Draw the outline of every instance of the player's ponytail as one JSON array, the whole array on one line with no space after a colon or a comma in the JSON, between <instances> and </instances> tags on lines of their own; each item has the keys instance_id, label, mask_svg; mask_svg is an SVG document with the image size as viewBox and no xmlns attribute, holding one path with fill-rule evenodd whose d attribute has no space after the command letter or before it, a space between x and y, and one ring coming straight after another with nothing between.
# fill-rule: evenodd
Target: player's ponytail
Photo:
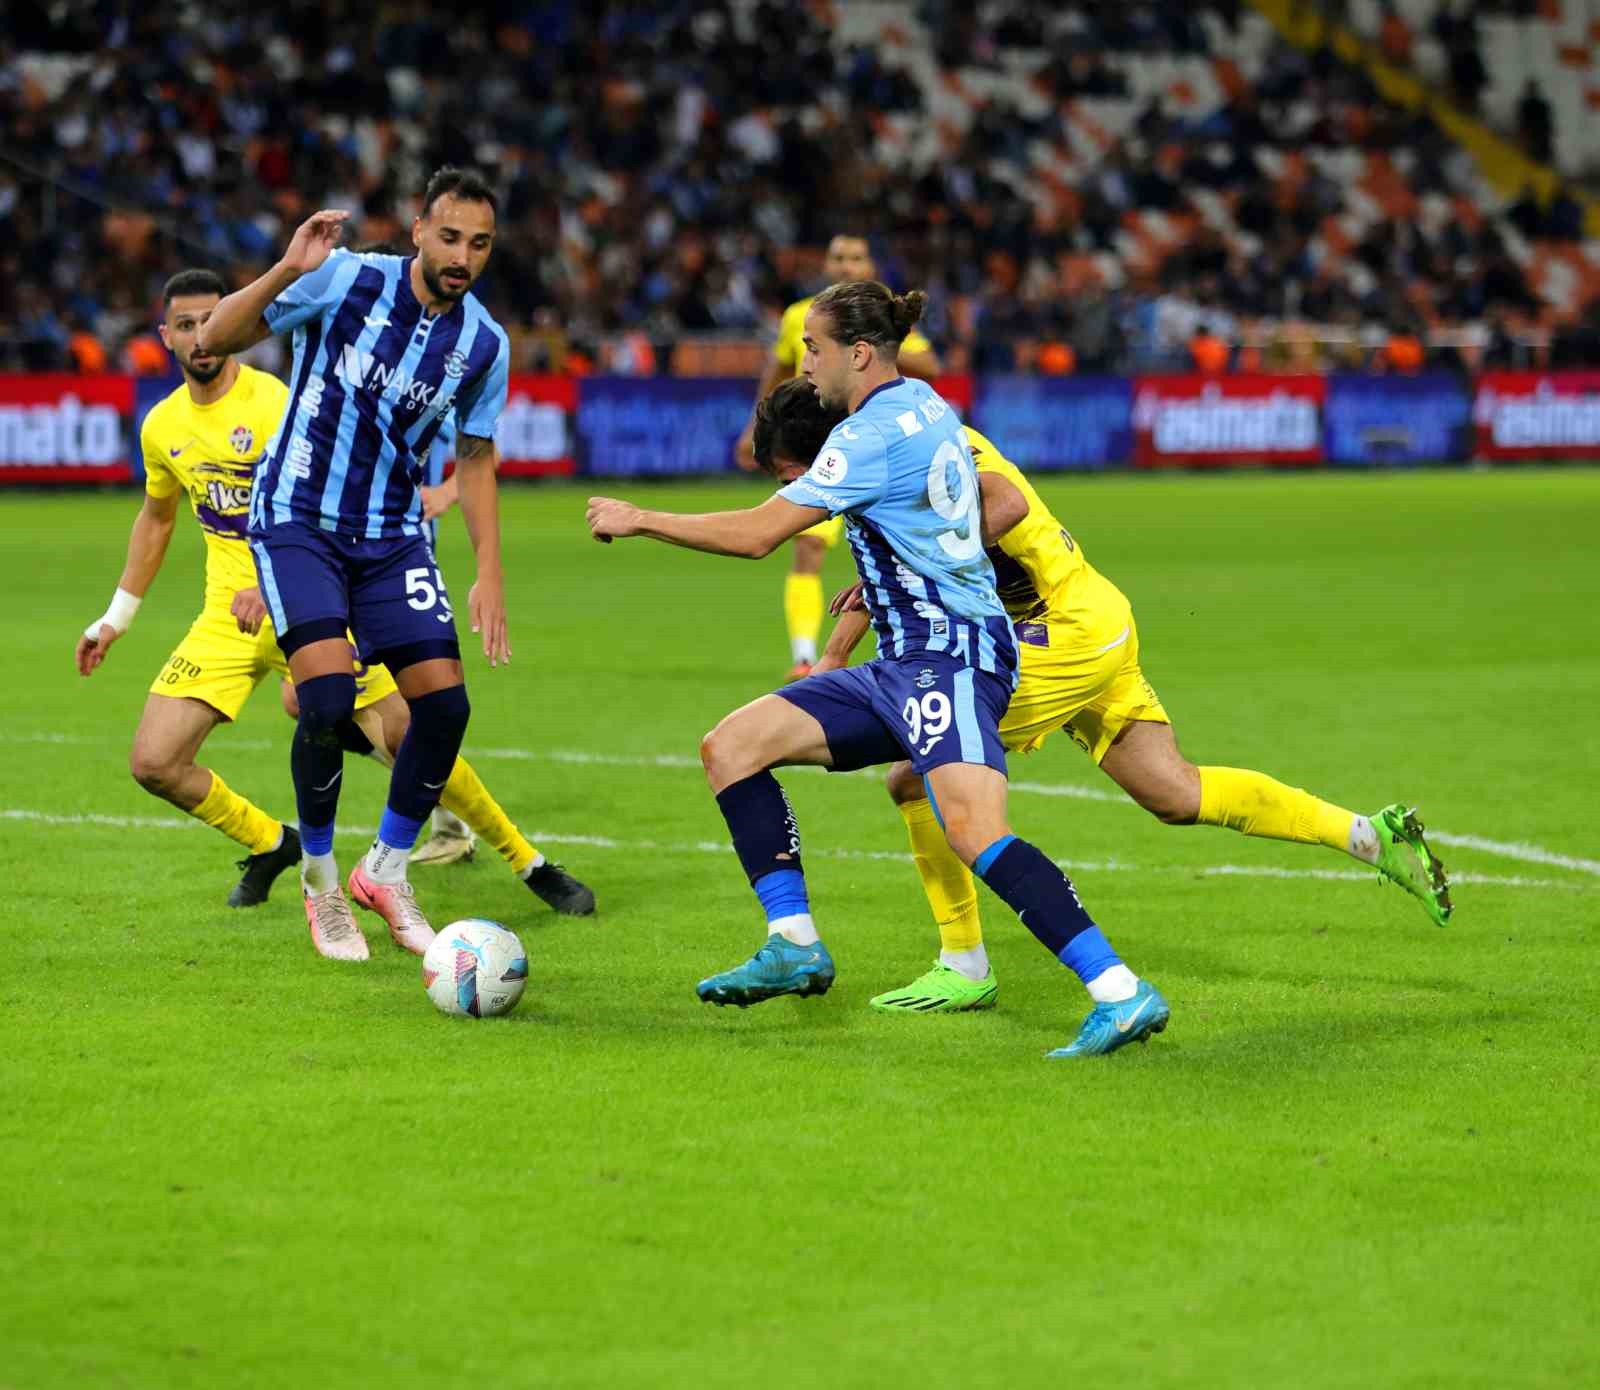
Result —
<instances>
[{"instance_id":1,"label":"player's ponytail","mask_svg":"<svg viewBox=\"0 0 1600 1390\"><path fill-rule=\"evenodd\" d=\"M831 335L836 341L846 344L865 341L889 358L896 355L904 338L922 315L928 297L917 289L898 296L878 281L836 283L818 295L813 303L813 312L827 316L831 324Z\"/></svg>"}]
</instances>

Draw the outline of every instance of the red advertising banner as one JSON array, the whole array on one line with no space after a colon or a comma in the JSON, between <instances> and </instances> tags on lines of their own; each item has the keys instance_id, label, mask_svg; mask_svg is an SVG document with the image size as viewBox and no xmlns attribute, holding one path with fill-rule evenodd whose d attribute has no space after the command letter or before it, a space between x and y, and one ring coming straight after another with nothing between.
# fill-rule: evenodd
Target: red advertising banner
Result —
<instances>
[{"instance_id":1,"label":"red advertising banner","mask_svg":"<svg viewBox=\"0 0 1600 1390\"><path fill-rule=\"evenodd\" d=\"M1219 377L1190 375L1136 377L1133 396L1133 461L1137 467L1196 465L1226 466L1244 463L1311 464L1321 462L1323 445L1321 415L1326 389L1325 378L1313 375L1243 375Z\"/></svg>"},{"instance_id":2,"label":"red advertising banner","mask_svg":"<svg viewBox=\"0 0 1600 1390\"><path fill-rule=\"evenodd\" d=\"M1473 408L1475 454L1486 459L1514 460L1561 459L1600 456L1600 371L1569 371L1561 372L1487 372L1476 381Z\"/></svg>"},{"instance_id":3,"label":"red advertising banner","mask_svg":"<svg viewBox=\"0 0 1600 1390\"><path fill-rule=\"evenodd\" d=\"M131 480L130 440L134 401L134 381L130 376L0 375L0 483L123 482Z\"/></svg>"},{"instance_id":4,"label":"red advertising banner","mask_svg":"<svg viewBox=\"0 0 1600 1390\"><path fill-rule=\"evenodd\" d=\"M509 379L508 398L496 435L501 457L500 475L508 477L524 477L569 475L576 471L573 443L579 384L576 378L548 375L514 374Z\"/></svg>"},{"instance_id":5,"label":"red advertising banner","mask_svg":"<svg viewBox=\"0 0 1600 1390\"><path fill-rule=\"evenodd\" d=\"M974 380L970 374L946 373L937 377L931 384L938 394L953 406L964 421L970 423L975 399Z\"/></svg>"}]
</instances>

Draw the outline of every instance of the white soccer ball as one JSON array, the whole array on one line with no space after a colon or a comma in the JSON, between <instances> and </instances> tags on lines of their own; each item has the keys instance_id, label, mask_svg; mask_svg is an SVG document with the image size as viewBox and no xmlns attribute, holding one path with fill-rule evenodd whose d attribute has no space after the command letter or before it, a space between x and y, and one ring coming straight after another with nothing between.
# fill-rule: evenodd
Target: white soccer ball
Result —
<instances>
[{"instance_id":1,"label":"white soccer ball","mask_svg":"<svg viewBox=\"0 0 1600 1390\"><path fill-rule=\"evenodd\" d=\"M528 974L527 955L518 937L505 927L486 919L462 919L440 930L423 956L422 979L428 995L437 1008L448 1015L482 1017L506 1014L515 1007L523 992Z\"/></svg>"}]
</instances>

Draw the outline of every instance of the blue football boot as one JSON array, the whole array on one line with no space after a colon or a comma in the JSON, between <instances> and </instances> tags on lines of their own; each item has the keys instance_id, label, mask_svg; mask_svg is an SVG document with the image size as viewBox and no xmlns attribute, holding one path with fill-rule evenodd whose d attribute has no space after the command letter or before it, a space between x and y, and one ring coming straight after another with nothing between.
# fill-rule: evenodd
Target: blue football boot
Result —
<instances>
[{"instance_id":1,"label":"blue football boot","mask_svg":"<svg viewBox=\"0 0 1600 1390\"><path fill-rule=\"evenodd\" d=\"M801 947L774 932L750 960L739 966L701 981L695 989L702 1002L743 1007L782 995L820 995L827 992L835 978L834 963L821 941Z\"/></svg>"},{"instance_id":2,"label":"blue football boot","mask_svg":"<svg viewBox=\"0 0 1600 1390\"><path fill-rule=\"evenodd\" d=\"M1134 1041L1145 1042L1152 1035L1165 1030L1171 1011L1162 995L1147 981L1140 980L1134 996L1122 1002L1097 1004L1085 1019L1075 1040L1067 1046L1050 1051L1046 1057L1056 1059L1108 1054Z\"/></svg>"}]
</instances>

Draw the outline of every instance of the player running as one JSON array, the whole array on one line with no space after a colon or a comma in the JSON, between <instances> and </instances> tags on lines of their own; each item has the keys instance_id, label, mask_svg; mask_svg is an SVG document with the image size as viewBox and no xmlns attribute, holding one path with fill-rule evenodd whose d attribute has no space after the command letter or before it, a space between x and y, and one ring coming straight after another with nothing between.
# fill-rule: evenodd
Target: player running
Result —
<instances>
[{"instance_id":1,"label":"player running","mask_svg":"<svg viewBox=\"0 0 1600 1390\"><path fill-rule=\"evenodd\" d=\"M1016 680L1017 651L982 540L978 481L955 412L926 385L899 377L894 354L920 313L923 295L896 296L876 281L835 285L818 296L805 320L803 372L825 405L848 412L805 474L756 509L696 516L645 511L616 499L591 498L587 518L597 539L642 535L713 553L760 557L825 515L843 515L879 642L879 656L869 664L810 676L730 713L702 742L702 759L740 860L767 915L768 938L749 962L700 982L697 992L706 1002L744 1006L783 994L823 994L834 980L834 967L810 916L796 820L771 768L796 762L845 771L906 758L934 797L951 850L1019 914L1030 931L1084 982L1095 1005L1071 1044L1049 1055L1071 1057L1107 1053L1165 1028L1170 1010L1161 995L1120 960L1058 867L1037 848L1012 833L1006 818L1005 755L997 732Z\"/></svg>"},{"instance_id":2,"label":"player running","mask_svg":"<svg viewBox=\"0 0 1600 1390\"><path fill-rule=\"evenodd\" d=\"M827 552L836 547L843 533L843 518L831 516L794 538L791 568L785 578L784 609L791 650L790 681L808 675L816 659L825 606L821 575ZM780 382L797 377L803 360L803 325L815 295L791 303L782 316L778 338L759 383L756 402L763 401ZM840 232L829 241L822 269L828 283L875 281L877 272L866 237ZM902 375L931 381L941 368L929 339L913 329L900 346L898 364ZM735 457L740 467L748 471L757 467L752 451L754 415L737 442Z\"/></svg>"},{"instance_id":3,"label":"player running","mask_svg":"<svg viewBox=\"0 0 1600 1390\"><path fill-rule=\"evenodd\" d=\"M300 712L291 757L303 846L302 875L307 919L341 935L357 929L338 877L332 842L344 753L337 732L353 713L357 677L346 629L353 631L362 661L385 663L410 707L411 722L399 748L376 841L348 880L355 901L383 916L396 940L420 955L434 935L406 879L406 860L456 761L470 712L449 599L421 521L420 465L447 411L457 418L462 507L476 555L478 576L467 603L491 666L510 659L503 594L493 436L507 393L509 339L469 291L489 259L495 235L496 201L492 188L476 173L444 167L430 179L412 229L415 257L336 251L346 213L323 210L302 223L277 266L221 301L201 329L197 347L214 354L242 350L272 333L294 332L292 386L287 411L257 470L248 530L261 588L295 683Z\"/></svg>"},{"instance_id":4,"label":"player running","mask_svg":"<svg viewBox=\"0 0 1600 1390\"><path fill-rule=\"evenodd\" d=\"M1065 731L1135 802L1169 825L1222 825L1253 836L1325 845L1365 862L1418 898L1432 920L1445 926L1452 910L1445 870L1425 842L1422 822L1400 802L1364 817L1255 771L1191 764L1179 751L1168 716L1140 668L1137 630L1127 598L1090 565L1076 540L1048 509L1024 475L981 434L968 425L964 432L980 478L988 552L1019 644L1020 682L998 730L1007 751L1034 752L1057 728ZM906 822L914 860L941 935L941 955L928 972L903 988L879 995L870 1002L884 1011L929 1013L991 1007L998 987L984 948L973 876L948 846L912 765L901 760L888 773L888 789ZM760 408L754 447L761 466L785 483L801 476L843 417L798 384L779 388ZM868 619L847 590L833 605L844 610L818 666L820 672L842 667L867 630Z\"/></svg>"},{"instance_id":5,"label":"player running","mask_svg":"<svg viewBox=\"0 0 1600 1390\"><path fill-rule=\"evenodd\" d=\"M270 672L287 673L258 587L244 532L254 466L281 418L288 391L275 377L228 358L197 353L193 344L199 327L227 290L211 271L194 269L173 275L164 289L161 335L183 373L183 384L148 412L140 433L147 494L130 538L128 559L111 607L79 640L75 659L82 674L91 675L125 631L162 564L185 493L207 542L204 609L156 678L136 733L130 761L133 774L143 787L238 841L248 851L243 876L227 898L230 907L254 906L266 900L276 876L301 859L298 833L228 787L217 773L194 762L204 741L219 723L234 720L253 691ZM592 893L542 857L511 822L464 758L457 760L442 795L477 825L536 894L559 911L593 910ZM393 753L405 732L408 711L386 669L379 665L361 670L353 720L340 734L353 747L368 746L364 731ZM312 933L319 952L339 958L365 957L365 938Z\"/></svg>"}]
</instances>

